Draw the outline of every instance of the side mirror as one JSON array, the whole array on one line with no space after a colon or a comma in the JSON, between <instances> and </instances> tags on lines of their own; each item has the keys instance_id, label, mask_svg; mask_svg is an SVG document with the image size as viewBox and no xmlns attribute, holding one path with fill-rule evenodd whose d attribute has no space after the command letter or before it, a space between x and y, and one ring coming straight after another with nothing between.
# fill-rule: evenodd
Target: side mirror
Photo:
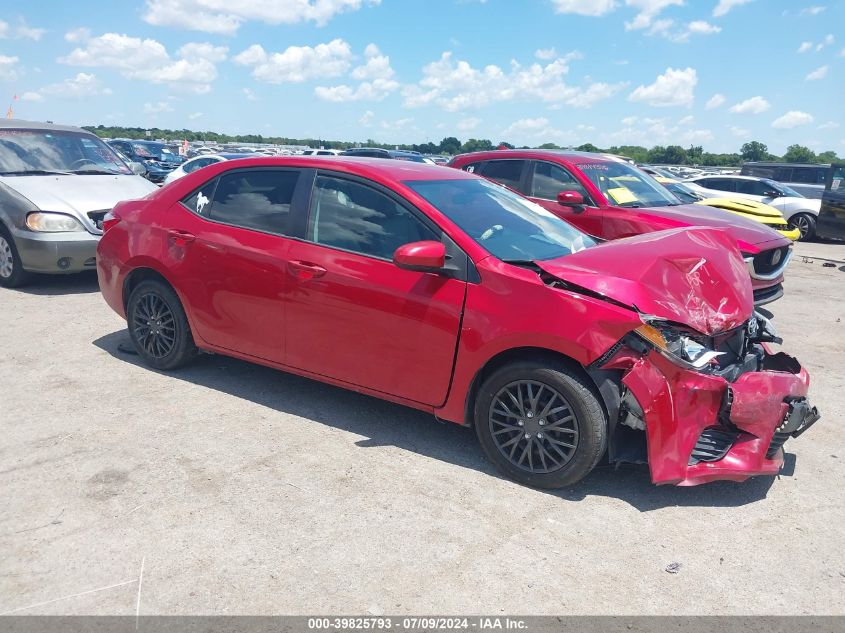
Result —
<instances>
[{"instance_id":1,"label":"side mirror","mask_svg":"<svg viewBox=\"0 0 845 633\"><path fill-rule=\"evenodd\" d=\"M444 244L436 241L419 241L400 246L394 253L393 262L398 268L420 272L439 272L445 267L446 251Z\"/></svg>"},{"instance_id":2,"label":"side mirror","mask_svg":"<svg viewBox=\"0 0 845 633\"><path fill-rule=\"evenodd\" d=\"M764 193L764 197L771 198L776 198L781 196L780 192L774 191L775 190L770 190L765 192Z\"/></svg>"},{"instance_id":3,"label":"side mirror","mask_svg":"<svg viewBox=\"0 0 845 633\"><path fill-rule=\"evenodd\" d=\"M133 174L142 176L146 174L147 170L146 166L142 163L136 161L132 161L128 164Z\"/></svg>"},{"instance_id":4,"label":"side mirror","mask_svg":"<svg viewBox=\"0 0 845 633\"><path fill-rule=\"evenodd\" d=\"M572 208L573 211L580 212L584 210L584 200L582 194L576 191L561 191L556 198L559 205Z\"/></svg>"}]
</instances>

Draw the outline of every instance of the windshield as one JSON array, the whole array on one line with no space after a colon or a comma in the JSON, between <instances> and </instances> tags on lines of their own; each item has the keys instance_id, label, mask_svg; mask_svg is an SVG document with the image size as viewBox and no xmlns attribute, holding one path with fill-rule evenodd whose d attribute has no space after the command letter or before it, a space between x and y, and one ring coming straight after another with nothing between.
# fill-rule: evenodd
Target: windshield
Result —
<instances>
[{"instance_id":1,"label":"windshield","mask_svg":"<svg viewBox=\"0 0 845 633\"><path fill-rule=\"evenodd\" d=\"M685 203L694 203L705 198L704 196L694 191L683 183L672 182L674 183L666 183L665 187L680 200Z\"/></svg>"},{"instance_id":2,"label":"windshield","mask_svg":"<svg viewBox=\"0 0 845 633\"><path fill-rule=\"evenodd\" d=\"M135 153L144 159L162 161L173 161L178 160L178 155L165 145L154 143L134 143L132 146Z\"/></svg>"},{"instance_id":3,"label":"windshield","mask_svg":"<svg viewBox=\"0 0 845 633\"><path fill-rule=\"evenodd\" d=\"M679 200L670 193L650 176L644 172L626 163L609 161L598 163L584 163L576 165L599 189L610 205L621 207L653 207L674 206L680 204Z\"/></svg>"},{"instance_id":4,"label":"windshield","mask_svg":"<svg viewBox=\"0 0 845 633\"><path fill-rule=\"evenodd\" d=\"M763 182L772 187L776 191L780 192L782 196L796 197L800 198L804 198L804 195L785 185L781 183L771 180L767 179L763 179Z\"/></svg>"},{"instance_id":5,"label":"windshield","mask_svg":"<svg viewBox=\"0 0 845 633\"><path fill-rule=\"evenodd\" d=\"M73 132L0 128L0 174L5 175L50 174L54 173L65 174L71 173L76 174L132 174L131 170L111 148L94 136Z\"/></svg>"},{"instance_id":6,"label":"windshield","mask_svg":"<svg viewBox=\"0 0 845 633\"><path fill-rule=\"evenodd\" d=\"M572 226L544 209L501 186L479 178L475 179L408 181L404 183L425 199L457 225L480 245L497 258L507 262L521 262L554 259L579 251L594 245L595 241Z\"/></svg>"}]
</instances>

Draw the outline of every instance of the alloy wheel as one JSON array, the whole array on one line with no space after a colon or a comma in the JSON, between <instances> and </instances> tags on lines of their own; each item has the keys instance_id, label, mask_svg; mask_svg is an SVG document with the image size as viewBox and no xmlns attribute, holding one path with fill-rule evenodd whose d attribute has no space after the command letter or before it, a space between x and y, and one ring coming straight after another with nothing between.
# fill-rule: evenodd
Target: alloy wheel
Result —
<instances>
[{"instance_id":1,"label":"alloy wheel","mask_svg":"<svg viewBox=\"0 0 845 633\"><path fill-rule=\"evenodd\" d=\"M133 318L133 328L136 340L146 353L155 358L164 358L173 350L176 342L176 324L172 310L162 297L155 293L147 293L140 297Z\"/></svg>"},{"instance_id":2,"label":"alloy wheel","mask_svg":"<svg viewBox=\"0 0 845 633\"><path fill-rule=\"evenodd\" d=\"M577 419L568 401L558 391L547 385L536 381L521 380L509 383L496 394L491 404L489 414L489 428L496 446L509 462L518 468L532 473L550 473L563 468L572 458L577 450L579 434Z\"/></svg>"},{"instance_id":3,"label":"alloy wheel","mask_svg":"<svg viewBox=\"0 0 845 633\"><path fill-rule=\"evenodd\" d=\"M4 236L0 235L0 277L7 279L11 277L14 271L14 260L11 248L11 246Z\"/></svg>"},{"instance_id":4,"label":"alloy wheel","mask_svg":"<svg viewBox=\"0 0 845 633\"><path fill-rule=\"evenodd\" d=\"M810 228L810 222L808 218L802 215L800 215L792 220L792 225L799 230L801 239L805 238L809 234Z\"/></svg>"}]
</instances>

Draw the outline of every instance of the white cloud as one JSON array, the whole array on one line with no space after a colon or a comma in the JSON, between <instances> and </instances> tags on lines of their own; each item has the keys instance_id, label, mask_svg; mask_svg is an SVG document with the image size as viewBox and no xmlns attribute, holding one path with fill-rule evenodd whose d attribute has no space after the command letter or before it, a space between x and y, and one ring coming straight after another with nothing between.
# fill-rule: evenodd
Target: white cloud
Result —
<instances>
[{"instance_id":1,"label":"white cloud","mask_svg":"<svg viewBox=\"0 0 845 633\"><path fill-rule=\"evenodd\" d=\"M66 99L84 99L92 97L109 95L113 92L108 88L103 86L102 82L93 74L85 73L78 73L76 76L66 79L62 82L51 84L40 89L34 93L28 93L27 101L38 101L42 100L44 96L53 96Z\"/></svg>"},{"instance_id":2,"label":"white cloud","mask_svg":"<svg viewBox=\"0 0 845 633\"><path fill-rule=\"evenodd\" d=\"M687 115L678 121L678 125L684 126L689 125L694 122L694 117L691 115Z\"/></svg>"},{"instance_id":3,"label":"white cloud","mask_svg":"<svg viewBox=\"0 0 845 633\"><path fill-rule=\"evenodd\" d=\"M76 43L83 42L91 38L91 33L89 29L84 27L76 28L65 33L64 38L67 42Z\"/></svg>"},{"instance_id":4,"label":"white cloud","mask_svg":"<svg viewBox=\"0 0 845 633\"><path fill-rule=\"evenodd\" d=\"M612 11L616 8L616 0L552 0L556 13L568 13L586 16L591 16L596 17L604 15Z\"/></svg>"},{"instance_id":5,"label":"white cloud","mask_svg":"<svg viewBox=\"0 0 845 633\"><path fill-rule=\"evenodd\" d=\"M239 64L253 67L252 74L256 80L272 84L297 83L316 78L337 77L347 71L351 64L352 54L349 44L341 39L335 39L329 42L312 47L306 46L292 46L280 53L267 53L261 45L254 44L232 59Z\"/></svg>"},{"instance_id":6,"label":"white cloud","mask_svg":"<svg viewBox=\"0 0 845 633\"><path fill-rule=\"evenodd\" d=\"M817 129L822 130L838 129L840 126L840 124L836 122L832 121L829 121L821 125L819 125Z\"/></svg>"},{"instance_id":7,"label":"white cloud","mask_svg":"<svg viewBox=\"0 0 845 633\"><path fill-rule=\"evenodd\" d=\"M200 112L195 112L188 115L188 119L191 120L196 120L204 116L204 113Z\"/></svg>"},{"instance_id":8,"label":"white cloud","mask_svg":"<svg viewBox=\"0 0 845 633\"><path fill-rule=\"evenodd\" d=\"M831 45L835 42L835 37L831 34L827 34L816 46L816 52L820 51L826 47Z\"/></svg>"},{"instance_id":9,"label":"white cloud","mask_svg":"<svg viewBox=\"0 0 845 633\"><path fill-rule=\"evenodd\" d=\"M770 105L767 100L760 96L755 96L736 104L730 108L730 112L740 114L759 114L769 109Z\"/></svg>"},{"instance_id":10,"label":"white cloud","mask_svg":"<svg viewBox=\"0 0 845 633\"><path fill-rule=\"evenodd\" d=\"M800 15L807 15L814 16L820 14L826 10L826 6L812 6L804 8L800 11Z\"/></svg>"},{"instance_id":11,"label":"white cloud","mask_svg":"<svg viewBox=\"0 0 845 633\"><path fill-rule=\"evenodd\" d=\"M417 83L405 87L403 94L405 107L418 107L435 104L448 111L460 111L506 101L540 101L550 104L564 104L574 107L590 107L596 102L613 95L624 87L624 83L615 84L595 83L580 88L567 85L564 80L570 69L570 61L582 58L578 52L569 53L546 64L534 63L529 66L523 66L515 60L511 61L510 68L506 70L492 64L479 69L462 60L454 60L451 52L444 52L438 61L427 64L423 69L423 78Z\"/></svg>"},{"instance_id":12,"label":"white cloud","mask_svg":"<svg viewBox=\"0 0 845 633\"><path fill-rule=\"evenodd\" d=\"M712 34L721 32L721 27L716 26L702 20L699 20L688 23L688 28L691 33L704 34Z\"/></svg>"},{"instance_id":13,"label":"white cloud","mask_svg":"<svg viewBox=\"0 0 845 633\"><path fill-rule=\"evenodd\" d=\"M714 136L711 130L707 129L697 129L693 130L689 130L680 134L678 138L683 145L690 144L690 145L707 143L713 141Z\"/></svg>"},{"instance_id":14,"label":"white cloud","mask_svg":"<svg viewBox=\"0 0 845 633\"><path fill-rule=\"evenodd\" d=\"M772 127L779 129L789 129L809 124L813 122L814 118L808 113L800 111L790 111L772 122Z\"/></svg>"},{"instance_id":15,"label":"white cloud","mask_svg":"<svg viewBox=\"0 0 845 633\"><path fill-rule=\"evenodd\" d=\"M358 122L361 126L368 127L371 125L375 115L373 111L367 110L361 117Z\"/></svg>"},{"instance_id":16,"label":"white cloud","mask_svg":"<svg viewBox=\"0 0 845 633\"><path fill-rule=\"evenodd\" d=\"M38 102L43 101L43 97L40 93L33 91L26 91L21 96L21 101L27 101Z\"/></svg>"},{"instance_id":17,"label":"white cloud","mask_svg":"<svg viewBox=\"0 0 845 633\"><path fill-rule=\"evenodd\" d=\"M720 17L725 15L735 7L749 3L753 0L719 0L719 1L713 12L713 17Z\"/></svg>"},{"instance_id":18,"label":"white cloud","mask_svg":"<svg viewBox=\"0 0 845 633\"><path fill-rule=\"evenodd\" d=\"M724 104L726 100L725 96L719 93L712 96L705 104L705 109L709 110L718 108Z\"/></svg>"},{"instance_id":19,"label":"white cloud","mask_svg":"<svg viewBox=\"0 0 845 633\"><path fill-rule=\"evenodd\" d=\"M654 106L663 107L683 106L690 107L694 100L694 90L698 81L697 73L695 69L689 67L685 69L674 69L670 67L650 85L640 85L629 95L628 100L636 102L644 102Z\"/></svg>"},{"instance_id":20,"label":"white cloud","mask_svg":"<svg viewBox=\"0 0 845 633\"><path fill-rule=\"evenodd\" d=\"M813 43L809 41L804 41L806 42L802 42L797 51L799 54L807 52L813 48Z\"/></svg>"},{"instance_id":21,"label":"white cloud","mask_svg":"<svg viewBox=\"0 0 845 633\"><path fill-rule=\"evenodd\" d=\"M155 40L138 38L116 33L106 33L85 41L83 46L75 48L67 55L58 59L60 63L77 66L113 68L128 78L142 80L157 84L169 84L176 88L199 94L207 93L217 76L216 62L225 58L227 48L216 47L206 43L189 43L178 50L178 59L172 59L163 45Z\"/></svg>"},{"instance_id":22,"label":"white cloud","mask_svg":"<svg viewBox=\"0 0 845 633\"><path fill-rule=\"evenodd\" d=\"M143 112L147 114L156 114L166 112L173 112L173 107L169 102L165 101L161 101L153 103L148 102L143 104Z\"/></svg>"},{"instance_id":23,"label":"white cloud","mask_svg":"<svg viewBox=\"0 0 845 633\"><path fill-rule=\"evenodd\" d=\"M740 138L746 138L749 136L750 132L748 129L736 126L731 126L729 129L734 136Z\"/></svg>"},{"instance_id":24,"label":"white cloud","mask_svg":"<svg viewBox=\"0 0 845 633\"><path fill-rule=\"evenodd\" d=\"M459 131L466 132L471 131L477 128L481 122L481 119L474 117L468 117L461 120L457 123L457 128Z\"/></svg>"},{"instance_id":25,"label":"white cloud","mask_svg":"<svg viewBox=\"0 0 845 633\"><path fill-rule=\"evenodd\" d=\"M558 57L558 53L554 47L544 49L539 49L535 51L535 57L541 60L547 61Z\"/></svg>"},{"instance_id":26,"label":"white cloud","mask_svg":"<svg viewBox=\"0 0 845 633\"><path fill-rule=\"evenodd\" d=\"M242 92L243 92L245 98L250 101L255 101L258 99L253 90L249 88L243 88Z\"/></svg>"},{"instance_id":27,"label":"white cloud","mask_svg":"<svg viewBox=\"0 0 845 633\"><path fill-rule=\"evenodd\" d=\"M381 100L399 88L399 83L393 79L394 72L390 64L390 58L382 54L378 47L374 44L369 44L365 50L365 63L355 68L351 73L352 78L362 82L356 87L351 87L345 84L331 87L318 86L315 90L316 96L324 100L335 102L366 101L376 101Z\"/></svg>"},{"instance_id":28,"label":"white cloud","mask_svg":"<svg viewBox=\"0 0 845 633\"><path fill-rule=\"evenodd\" d=\"M639 10L633 21L624 23L626 30L637 30L650 27L657 16L665 9L671 6L680 6L684 4L684 0L624 0L627 6L635 8ZM664 21L660 26L660 30L665 30L669 25Z\"/></svg>"},{"instance_id":29,"label":"white cloud","mask_svg":"<svg viewBox=\"0 0 845 633\"><path fill-rule=\"evenodd\" d=\"M146 0L146 10L142 18L148 23L159 26L169 26L222 34L234 34L245 21L258 21L273 25L313 22L320 26L326 24L337 14L379 4L380 0L239 0L235 2L228 0Z\"/></svg>"},{"instance_id":30,"label":"white cloud","mask_svg":"<svg viewBox=\"0 0 845 633\"><path fill-rule=\"evenodd\" d=\"M17 39L27 39L35 41L40 41L47 29L30 27L22 18L19 18L16 25L10 25L7 21L0 20L0 39L10 38Z\"/></svg>"},{"instance_id":31,"label":"white cloud","mask_svg":"<svg viewBox=\"0 0 845 633\"><path fill-rule=\"evenodd\" d=\"M0 55L0 79L13 80L17 78L19 74L17 66L18 66L19 58L15 56L10 56Z\"/></svg>"},{"instance_id":32,"label":"white cloud","mask_svg":"<svg viewBox=\"0 0 845 633\"><path fill-rule=\"evenodd\" d=\"M829 69L829 65L824 65L811 72L806 76L806 81L814 81L824 79L827 75Z\"/></svg>"}]
</instances>

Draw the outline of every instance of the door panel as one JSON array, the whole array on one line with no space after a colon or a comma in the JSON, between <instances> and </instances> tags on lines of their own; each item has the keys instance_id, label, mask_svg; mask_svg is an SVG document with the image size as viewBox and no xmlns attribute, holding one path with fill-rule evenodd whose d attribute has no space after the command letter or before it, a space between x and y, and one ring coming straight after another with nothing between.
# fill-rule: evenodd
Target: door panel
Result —
<instances>
[{"instance_id":1,"label":"door panel","mask_svg":"<svg viewBox=\"0 0 845 633\"><path fill-rule=\"evenodd\" d=\"M447 395L462 315L466 282L440 275L399 269L388 258L399 245L424 239L438 239L438 235L390 197L363 184L323 175L317 177L312 200L307 242L291 242L288 257L295 265L290 269L286 306L287 365L428 405L441 405Z\"/></svg>"},{"instance_id":2,"label":"door panel","mask_svg":"<svg viewBox=\"0 0 845 633\"><path fill-rule=\"evenodd\" d=\"M563 191L575 191L581 194L589 204L589 194L582 184L561 166L542 161L537 161L532 164L527 194L530 199L555 215L563 219L588 234L597 237L603 237L603 211L588 204L583 210L577 210L561 205L557 201L557 195Z\"/></svg>"},{"instance_id":3,"label":"door panel","mask_svg":"<svg viewBox=\"0 0 845 633\"><path fill-rule=\"evenodd\" d=\"M287 230L292 199L299 173L295 171L246 169L229 172L199 190L187 200L172 209L173 223L170 228L192 235L193 239L184 245L178 236L171 237L171 251L179 261L180 287L188 299L197 335L211 345L276 362L284 362L284 296L290 279L287 273L287 256L291 241L282 234Z\"/></svg>"}]
</instances>

